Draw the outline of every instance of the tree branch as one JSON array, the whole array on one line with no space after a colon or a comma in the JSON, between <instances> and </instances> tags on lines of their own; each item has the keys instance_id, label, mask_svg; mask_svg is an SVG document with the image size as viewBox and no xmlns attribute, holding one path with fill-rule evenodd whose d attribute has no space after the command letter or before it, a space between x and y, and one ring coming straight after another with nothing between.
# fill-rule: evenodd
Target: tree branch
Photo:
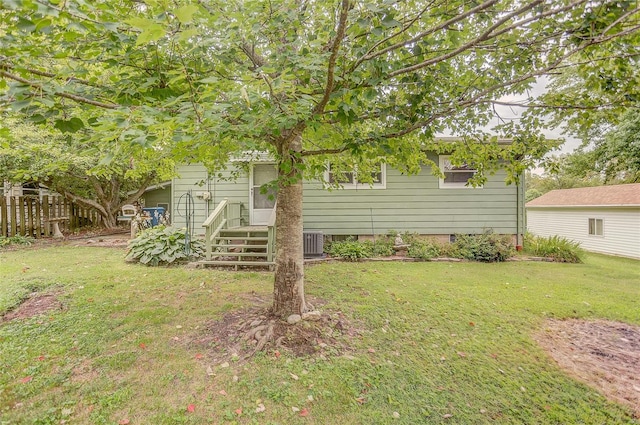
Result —
<instances>
[{"instance_id":1,"label":"tree branch","mask_svg":"<svg viewBox=\"0 0 640 425\"><path fill-rule=\"evenodd\" d=\"M77 83L96 88L103 88L98 85L87 80L80 79L75 77L62 78L56 74L25 67L19 67L19 69L23 70L31 74L54 79L61 79L64 81ZM7 62L8 57L0 56L0 70L15 70L16 66Z\"/></svg>"},{"instance_id":2,"label":"tree branch","mask_svg":"<svg viewBox=\"0 0 640 425\"><path fill-rule=\"evenodd\" d=\"M582 105L554 105L544 104L513 102L507 102L491 100L484 100L477 103L490 103L496 105L516 107L527 108L551 109L570 110L592 110L599 109L605 107L616 106L620 106L620 102L611 102L604 104L594 105L590 106ZM633 106L634 104L629 105Z\"/></svg>"},{"instance_id":3,"label":"tree branch","mask_svg":"<svg viewBox=\"0 0 640 425\"><path fill-rule=\"evenodd\" d=\"M305 157L306 156L322 155L337 154L345 152L349 148L345 147L340 147L342 148L327 149L311 150L312 151L304 150L301 152L301 156Z\"/></svg>"},{"instance_id":4,"label":"tree branch","mask_svg":"<svg viewBox=\"0 0 640 425\"><path fill-rule=\"evenodd\" d=\"M475 7L444 22L437 26L416 35L408 40L396 43L381 50L374 53L371 52L379 46L390 39L406 31L425 11L424 10L413 20L399 32L382 40L377 43L361 58L352 66L352 71L363 62L380 56L384 54L420 40L434 33L466 18L490 7L497 3L499 0L490 0Z\"/></svg>"},{"instance_id":5,"label":"tree branch","mask_svg":"<svg viewBox=\"0 0 640 425\"><path fill-rule=\"evenodd\" d=\"M87 104L105 109L117 109L120 105L100 102L84 97L59 91L55 91L54 95L72 100L79 103ZM20 82L29 86L44 91L42 85L36 82L28 80L16 75L0 69L0 77L4 77L15 81Z\"/></svg>"},{"instance_id":6,"label":"tree branch","mask_svg":"<svg viewBox=\"0 0 640 425\"><path fill-rule=\"evenodd\" d=\"M543 2L545 0L536 0L529 3L517 10L508 14L491 26L484 32L474 39L473 39L456 49L448 53L435 58L430 59L414 65L399 69L388 74L390 78L415 71L448 59L457 55L484 41L488 40L495 37L493 32L511 19L533 8Z\"/></svg>"},{"instance_id":7,"label":"tree branch","mask_svg":"<svg viewBox=\"0 0 640 425\"><path fill-rule=\"evenodd\" d=\"M118 208L120 208L126 204L130 204L137 200L144 193L151 182L155 177L153 173L149 175L145 179L140 185L139 189L134 193L130 195L123 201L119 204Z\"/></svg>"},{"instance_id":8,"label":"tree branch","mask_svg":"<svg viewBox=\"0 0 640 425\"><path fill-rule=\"evenodd\" d=\"M335 85L335 67L341 43L345 36L348 12L350 7L350 0L342 0L342 3L336 35L331 46L331 53L328 64L327 71L327 79L323 97L314 109L314 113L317 114L322 113L328 102Z\"/></svg>"}]
</instances>

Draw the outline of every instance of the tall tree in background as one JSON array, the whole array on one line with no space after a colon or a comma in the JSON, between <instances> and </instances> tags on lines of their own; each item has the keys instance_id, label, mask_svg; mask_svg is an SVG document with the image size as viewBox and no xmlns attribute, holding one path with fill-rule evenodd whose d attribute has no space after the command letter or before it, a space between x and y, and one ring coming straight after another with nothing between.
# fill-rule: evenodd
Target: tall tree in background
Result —
<instances>
[{"instance_id":1,"label":"tall tree in background","mask_svg":"<svg viewBox=\"0 0 640 425\"><path fill-rule=\"evenodd\" d=\"M278 163L277 222L277 246L273 312L281 316L305 311L302 252L302 177L319 175L328 158L363 166L383 160L405 172L416 172L426 160L425 149L451 152L454 162L475 162L483 173L491 173L505 160L512 180L549 149L535 119L499 129L514 142L506 149L478 129L492 118L494 101L505 95L525 92L537 78L567 65L582 52L606 51L614 43L625 43L639 29L637 3L613 1L569 0L402 1L292 0L257 2L201 0L197 2L152 0L145 1L105 0L91 1L3 0L0 28L0 75L6 103L19 113L62 126L74 119L72 111L83 108L81 124L101 138L145 146L172 144L180 161L199 160L213 167L223 167L231 155L250 150L269 151ZM463 142L441 146L434 141L434 135L445 130L463 137Z\"/></svg>"},{"instance_id":2,"label":"tall tree in background","mask_svg":"<svg viewBox=\"0 0 640 425\"><path fill-rule=\"evenodd\" d=\"M581 147L566 159L567 165L566 174L576 178L589 178L589 174L595 172L600 174L604 184L640 181L640 168L638 161L640 150L637 133L640 123L640 37L640 33L633 31L625 37L614 40L604 49L588 49L572 58L552 76L547 93L537 99L533 99L525 103L532 108L531 114L552 119L550 124L557 127L566 125L566 133L583 141ZM638 4L630 1L600 2L595 9L600 15L617 15L619 20L638 13L633 7ZM592 25L605 31L609 30L604 22L593 19Z\"/></svg>"},{"instance_id":3,"label":"tall tree in background","mask_svg":"<svg viewBox=\"0 0 640 425\"><path fill-rule=\"evenodd\" d=\"M116 216L124 204L130 204L139 198L149 185L170 179L174 171L174 163L165 151L128 144L118 146L105 140L98 144L88 142L89 137L86 131L60 133L58 130L10 120L5 121L13 130L0 141L0 181L8 181L14 183L37 183L63 195L68 200L85 207L95 209L101 217L103 224L107 229L117 227Z\"/></svg>"}]
</instances>

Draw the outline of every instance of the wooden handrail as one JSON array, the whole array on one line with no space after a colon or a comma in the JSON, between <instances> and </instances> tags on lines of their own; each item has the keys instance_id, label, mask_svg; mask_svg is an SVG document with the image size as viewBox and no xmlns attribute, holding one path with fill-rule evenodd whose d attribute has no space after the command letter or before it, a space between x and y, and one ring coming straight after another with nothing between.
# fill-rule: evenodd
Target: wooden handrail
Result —
<instances>
[{"instance_id":1,"label":"wooden handrail","mask_svg":"<svg viewBox=\"0 0 640 425\"><path fill-rule=\"evenodd\" d=\"M218 205L205 221L202 226L206 228L206 227L210 227L215 219L221 214L222 214L228 203L228 198L224 198Z\"/></svg>"},{"instance_id":2,"label":"wooden handrail","mask_svg":"<svg viewBox=\"0 0 640 425\"><path fill-rule=\"evenodd\" d=\"M221 229L225 227L227 220L226 216L228 201L225 197L218 205L205 221L202 226L205 227L205 256L207 260L211 260L213 253L212 243L219 234Z\"/></svg>"}]
</instances>

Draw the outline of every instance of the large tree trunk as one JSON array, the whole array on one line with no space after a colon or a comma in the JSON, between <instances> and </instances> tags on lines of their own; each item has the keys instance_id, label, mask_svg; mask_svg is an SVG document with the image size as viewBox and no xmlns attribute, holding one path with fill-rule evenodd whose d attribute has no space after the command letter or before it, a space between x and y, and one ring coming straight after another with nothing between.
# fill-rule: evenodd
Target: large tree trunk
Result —
<instances>
[{"instance_id":1,"label":"large tree trunk","mask_svg":"<svg viewBox=\"0 0 640 425\"><path fill-rule=\"evenodd\" d=\"M301 137L297 136L289 146L291 153L286 148L281 155L278 168L279 184L277 195L276 216L276 247L273 313L282 317L286 317L292 314L301 314L307 311L304 293L303 246L303 187L301 170L297 166L302 160L296 153L301 151Z\"/></svg>"}]
</instances>

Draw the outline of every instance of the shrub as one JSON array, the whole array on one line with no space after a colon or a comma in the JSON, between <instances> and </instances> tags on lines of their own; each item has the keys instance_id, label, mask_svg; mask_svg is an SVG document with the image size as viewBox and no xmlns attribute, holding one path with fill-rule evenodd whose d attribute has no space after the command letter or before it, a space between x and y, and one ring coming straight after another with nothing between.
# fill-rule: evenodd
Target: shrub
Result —
<instances>
[{"instance_id":1,"label":"shrub","mask_svg":"<svg viewBox=\"0 0 640 425\"><path fill-rule=\"evenodd\" d=\"M431 241L421 241L415 238L411 243L406 254L410 257L414 258L428 260L440 256L441 252L441 248L438 244Z\"/></svg>"},{"instance_id":2,"label":"shrub","mask_svg":"<svg viewBox=\"0 0 640 425\"><path fill-rule=\"evenodd\" d=\"M388 237L383 237L385 238L380 238L375 240L372 245L373 256L380 257L384 257L394 255L395 252L393 248L394 244L394 241Z\"/></svg>"},{"instance_id":3,"label":"shrub","mask_svg":"<svg viewBox=\"0 0 640 425\"><path fill-rule=\"evenodd\" d=\"M173 227L158 226L153 228L142 231L137 237L129 242L129 246L126 258L127 261L138 261L143 264L152 266L156 266L162 264L171 264L177 261L185 261L200 257L204 254L204 242L201 240L191 240L189 246L190 250L190 254L185 253L186 240L185 233L185 229L180 229Z\"/></svg>"},{"instance_id":4,"label":"shrub","mask_svg":"<svg viewBox=\"0 0 640 425\"><path fill-rule=\"evenodd\" d=\"M544 237L540 237L529 234L525 234L525 251L533 255L540 256L553 259L554 261L572 263L581 263L584 256L584 252L579 243L559 236Z\"/></svg>"},{"instance_id":5,"label":"shrub","mask_svg":"<svg viewBox=\"0 0 640 425\"><path fill-rule=\"evenodd\" d=\"M342 258L351 261L355 261L359 259L372 257L374 253L373 245L370 241L360 242L351 238L344 241L336 241L331 243L327 252L333 257Z\"/></svg>"},{"instance_id":6,"label":"shrub","mask_svg":"<svg viewBox=\"0 0 640 425\"><path fill-rule=\"evenodd\" d=\"M26 236L17 235L10 237L0 236L0 248L10 245L25 245L27 246L33 244L34 238Z\"/></svg>"},{"instance_id":7,"label":"shrub","mask_svg":"<svg viewBox=\"0 0 640 425\"><path fill-rule=\"evenodd\" d=\"M458 257L470 260L485 262L497 262L504 261L515 254L515 250L511 241L511 237L507 236L494 234L491 230L482 234L470 235L456 235L456 240L453 247Z\"/></svg>"}]
</instances>

